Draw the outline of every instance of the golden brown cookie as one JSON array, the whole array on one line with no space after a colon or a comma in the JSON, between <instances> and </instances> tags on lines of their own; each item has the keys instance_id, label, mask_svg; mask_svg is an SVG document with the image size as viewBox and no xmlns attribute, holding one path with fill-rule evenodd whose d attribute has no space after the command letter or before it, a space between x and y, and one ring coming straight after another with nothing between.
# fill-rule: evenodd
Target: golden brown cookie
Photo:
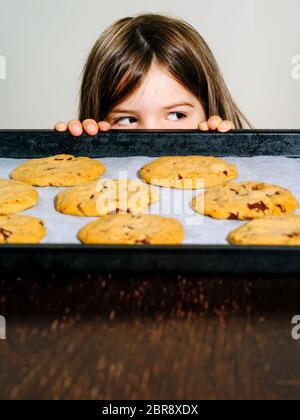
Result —
<instances>
[{"instance_id":1,"label":"golden brown cookie","mask_svg":"<svg viewBox=\"0 0 300 420\"><path fill-rule=\"evenodd\" d=\"M0 244L36 244L40 242L46 234L46 230L43 221L37 218L31 216L15 214L16 215L4 216L0 216Z\"/></svg>"},{"instance_id":2,"label":"golden brown cookie","mask_svg":"<svg viewBox=\"0 0 300 420\"><path fill-rule=\"evenodd\" d=\"M27 209L31 208L37 204L39 197L37 191L33 187L21 182L8 180L4 179L0 179L0 216L4 215L8 215L23 211Z\"/></svg>"},{"instance_id":3,"label":"golden brown cookie","mask_svg":"<svg viewBox=\"0 0 300 420\"><path fill-rule=\"evenodd\" d=\"M157 244L161 245L168 244L180 244L184 238L184 229L182 225L178 220L170 218L166 218L154 215L144 215L136 216L128 214L121 214L117 215L112 215L104 216L95 221L90 223L79 231L78 238L82 243L91 245L100 244L113 244L136 245Z\"/></svg>"},{"instance_id":4,"label":"golden brown cookie","mask_svg":"<svg viewBox=\"0 0 300 420\"><path fill-rule=\"evenodd\" d=\"M85 157L75 157L71 155L59 155L45 158L29 160L15 169L11 174L12 179L24 182L31 185L43 187L48 186L58 187L78 185L85 182L92 181L104 174L105 168L101 163L96 160Z\"/></svg>"},{"instance_id":5,"label":"golden brown cookie","mask_svg":"<svg viewBox=\"0 0 300 420\"><path fill-rule=\"evenodd\" d=\"M182 156L180 157L163 157L143 166L140 170L140 177L149 184L178 189L192 189L207 188L223 184L230 180L234 179L238 176L238 172L236 166L218 158L201 156Z\"/></svg>"},{"instance_id":6,"label":"golden brown cookie","mask_svg":"<svg viewBox=\"0 0 300 420\"><path fill-rule=\"evenodd\" d=\"M66 214L78 216L96 216L120 213L130 213L136 215L146 213L149 205L159 200L159 195L154 188L138 181L125 179L123 180L101 180L83 184L63 191L58 194L55 199L55 206L57 211Z\"/></svg>"},{"instance_id":7,"label":"golden brown cookie","mask_svg":"<svg viewBox=\"0 0 300 420\"><path fill-rule=\"evenodd\" d=\"M279 186L264 183L250 182L243 182L239 183L230 183L225 186L212 188L199 195L193 199L192 204L193 209L199 213L219 219L231 219L248 220L270 216L275 216L286 215L295 211L298 206L296 198L286 189Z\"/></svg>"},{"instance_id":8,"label":"golden brown cookie","mask_svg":"<svg viewBox=\"0 0 300 420\"><path fill-rule=\"evenodd\" d=\"M290 216L273 217L255 220L252 221L236 229L229 234L228 239L229 243L236 245L252 245L265 246L269 245L271 246L275 245L292 246L300 246L300 215L288 215Z\"/></svg>"}]
</instances>

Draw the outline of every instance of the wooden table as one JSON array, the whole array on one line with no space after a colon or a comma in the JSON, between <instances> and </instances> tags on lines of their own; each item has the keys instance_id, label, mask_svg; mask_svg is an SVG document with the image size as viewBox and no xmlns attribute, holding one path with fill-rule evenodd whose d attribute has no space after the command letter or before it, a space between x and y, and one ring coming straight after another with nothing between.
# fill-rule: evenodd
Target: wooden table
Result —
<instances>
[{"instance_id":1,"label":"wooden table","mask_svg":"<svg viewBox=\"0 0 300 420\"><path fill-rule=\"evenodd\" d=\"M69 275L46 275L21 277L4 275L0 276L0 313L7 319L7 341L0 341L1 372L0 377L0 398L103 399L251 399L300 398L300 342L291 338L291 318L300 312L300 276L192 275Z\"/></svg>"}]
</instances>

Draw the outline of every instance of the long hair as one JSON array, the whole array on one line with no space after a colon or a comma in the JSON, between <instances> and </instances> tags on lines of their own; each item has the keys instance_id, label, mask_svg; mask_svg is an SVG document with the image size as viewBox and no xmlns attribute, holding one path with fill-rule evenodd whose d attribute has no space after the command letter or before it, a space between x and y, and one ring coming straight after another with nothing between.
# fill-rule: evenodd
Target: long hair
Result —
<instances>
[{"instance_id":1,"label":"long hair","mask_svg":"<svg viewBox=\"0 0 300 420\"><path fill-rule=\"evenodd\" d=\"M96 42L86 62L83 73L80 95L79 120L92 119L99 121L104 120L113 108L120 103L137 89L150 68L154 60L165 67L178 82L199 99L207 116L218 115L223 119L232 121L237 129L252 127L236 105L227 87L217 63L209 47L198 31L185 21L157 14L144 14L133 17L124 18L116 22L106 29Z\"/></svg>"}]
</instances>

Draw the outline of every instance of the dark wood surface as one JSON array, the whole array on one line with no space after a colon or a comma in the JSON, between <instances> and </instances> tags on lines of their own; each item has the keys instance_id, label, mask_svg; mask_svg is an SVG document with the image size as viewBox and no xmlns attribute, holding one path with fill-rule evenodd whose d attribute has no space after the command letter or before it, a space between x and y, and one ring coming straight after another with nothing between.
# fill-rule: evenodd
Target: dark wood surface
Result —
<instances>
[{"instance_id":1,"label":"dark wood surface","mask_svg":"<svg viewBox=\"0 0 300 420\"><path fill-rule=\"evenodd\" d=\"M300 312L300 276L255 276L157 275L138 276L130 275L47 275L38 276L0 276L0 313L7 319L7 341L0 341L0 398L74 399L273 399L277 398L296 399L300 398L300 342L291 338L291 318Z\"/></svg>"}]
</instances>

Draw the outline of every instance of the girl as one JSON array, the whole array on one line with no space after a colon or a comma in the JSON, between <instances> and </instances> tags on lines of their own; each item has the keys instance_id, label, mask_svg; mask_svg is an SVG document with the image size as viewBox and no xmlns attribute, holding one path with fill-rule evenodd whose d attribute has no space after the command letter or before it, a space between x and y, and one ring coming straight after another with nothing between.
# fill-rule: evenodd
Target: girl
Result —
<instances>
[{"instance_id":1,"label":"girl","mask_svg":"<svg viewBox=\"0 0 300 420\"><path fill-rule=\"evenodd\" d=\"M225 132L235 128L239 129L252 127L235 103L225 83L215 59L210 49L198 32L186 22L161 15L147 14L122 19L113 24L100 36L92 50L85 65L80 96L79 120L73 120L68 123L60 122L55 124L55 130L60 131L69 130L72 135L79 136L84 132L94 136L99 131L106 131L110 129L198 129L203 131L214 130Z\"/></svg>"}]
</instances>

